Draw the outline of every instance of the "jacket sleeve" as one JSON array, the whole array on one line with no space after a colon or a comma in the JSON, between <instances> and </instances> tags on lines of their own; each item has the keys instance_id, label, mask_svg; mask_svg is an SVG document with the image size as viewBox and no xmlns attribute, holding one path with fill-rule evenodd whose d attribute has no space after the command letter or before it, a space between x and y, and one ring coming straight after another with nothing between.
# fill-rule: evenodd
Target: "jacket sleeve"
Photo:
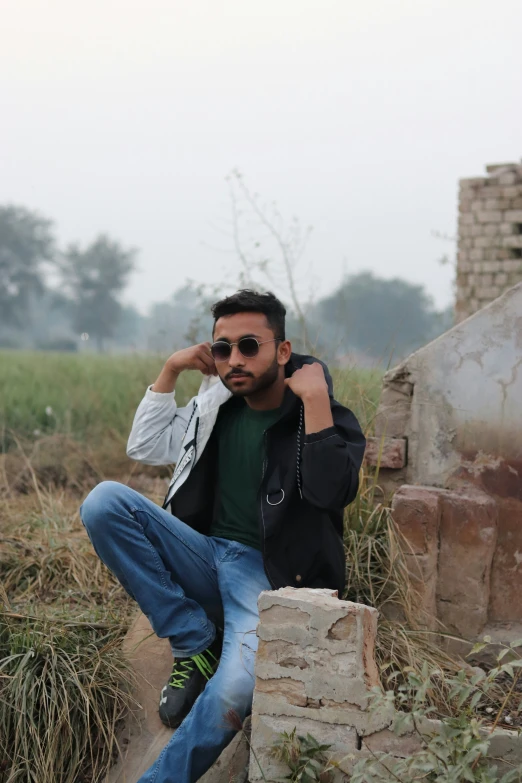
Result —
<instances>
[{"instance_id":1,"label":"jacket sleeve","mask_svg":"<svg viewBox=\"0 0 522 783\"><path fill-rule=\"evenodd\" d=\"M359 473L364 454L366 441L355 415L349 410L333 399L331 407L335 426L304 436L301 460L301 477L303 497L315 506L327 510L340 510L354 500L357 494L359 482Z\"/></svg>"},{"instance_id":2,"label":"jacket sleeve","mask_svg":"<svg viewBox=\"0 0 522 783\"><path fill-rule=\"evenodd\" d=\"M127 454L130 458L149 465L167 465L177 462L184 434L195 406L195 397L190 401L187 406L179 408L176 403L174 394L154 392L149 386L136 412L132 428L127 445Z\"/></svg>"}]
</instances>

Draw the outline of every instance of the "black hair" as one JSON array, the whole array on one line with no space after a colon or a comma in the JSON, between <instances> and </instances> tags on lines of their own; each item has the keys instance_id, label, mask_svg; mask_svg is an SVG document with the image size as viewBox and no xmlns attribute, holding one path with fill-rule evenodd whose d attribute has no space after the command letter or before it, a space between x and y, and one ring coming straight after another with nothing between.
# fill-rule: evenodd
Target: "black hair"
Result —
<instances>
[{"instance_id":1,"label":"black hair","mask_svg":"<svg viewBox=\"0 0 522 783\"><path fill-rule=\"evenodd\" d=\"M285 341L285 321L286 309L280 300L271 292L260 293L249 289L242 289L212 305L211 312L214 318L214 326L219 318L245 312L256 312L263 313L276 338Z\"/></svg>"}]
</instances>

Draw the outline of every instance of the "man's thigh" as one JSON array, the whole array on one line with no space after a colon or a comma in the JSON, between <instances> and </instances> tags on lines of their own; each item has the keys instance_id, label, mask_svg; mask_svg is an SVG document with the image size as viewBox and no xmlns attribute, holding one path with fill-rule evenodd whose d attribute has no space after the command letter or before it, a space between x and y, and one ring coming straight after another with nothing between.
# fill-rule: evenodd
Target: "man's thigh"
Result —
<instances>
[{"instance_id":1,"label":"man's thigh","mask_svg":"<svg viewBox=\"0 0 522 783\"><path fill-rule=\"evenodd\" d=\"M194 530L173 515L133 489L116 482L104 482L93 490L98 504L102 503L106 516L107 525L132 525L132 520L136 521L161 560L172 581L180 587L186 595L204 608L210 619L221 624L222 608L213 548L208 537ZM132 538L127 546L132 547Z\"/></svg>"}]
</instances>

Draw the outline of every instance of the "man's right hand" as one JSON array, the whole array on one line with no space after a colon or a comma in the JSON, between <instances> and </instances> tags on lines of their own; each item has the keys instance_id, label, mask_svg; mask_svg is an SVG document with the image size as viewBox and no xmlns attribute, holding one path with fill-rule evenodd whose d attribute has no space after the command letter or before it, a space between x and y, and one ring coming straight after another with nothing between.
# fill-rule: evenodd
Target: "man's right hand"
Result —
<instances>
[{"instance_id":1,"label":"man's right hand","mask_svg":"<svg viewBox=\"0 0 522 783\"><path fill-rule=\"evenodd\" d=\"M210 351L211 344L206 342L189 347L176 352L168 358L158 378L152 387L152 391L163 393L170 393L174 391L175 386L178 376L182 371L190 369L198 370L206 376L213 375L217 375L217 371L214 360Z\"/></svg>"},{"instance_id":2,"label":"man's right hand","mask_svg":"<svg viewBox=\"0 0 522 783\"><path fill-rule=\"evenodd\" d=\"M165 365L174 373L178 374L184 370L193 369L198 370L205 375L217 375L215 363L210 350L211 346L210 342L206 342L197 345L191 346L176 352L170 356Z\"/></svg>"}]
</instances>

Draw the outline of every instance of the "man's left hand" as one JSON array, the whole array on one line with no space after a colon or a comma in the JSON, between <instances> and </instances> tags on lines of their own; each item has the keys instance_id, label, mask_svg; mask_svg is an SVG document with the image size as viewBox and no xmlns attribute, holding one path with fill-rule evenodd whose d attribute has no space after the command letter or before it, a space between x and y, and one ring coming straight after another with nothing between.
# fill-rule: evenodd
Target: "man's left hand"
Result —
<instances>
[{"instance_id":1,"label":"man's left hand","mask_svg":"<svg viewBox=\"0 0 522 783\"><path fill-rule=\"evenodd\" d=\"M285 385L289 387L296 395L304 401L304 398L328 397L328 388L323 369L317 361L311 364L305 364L302 368L295 371L291 377L285 379Z\"/></svg>"}]
</instances>

